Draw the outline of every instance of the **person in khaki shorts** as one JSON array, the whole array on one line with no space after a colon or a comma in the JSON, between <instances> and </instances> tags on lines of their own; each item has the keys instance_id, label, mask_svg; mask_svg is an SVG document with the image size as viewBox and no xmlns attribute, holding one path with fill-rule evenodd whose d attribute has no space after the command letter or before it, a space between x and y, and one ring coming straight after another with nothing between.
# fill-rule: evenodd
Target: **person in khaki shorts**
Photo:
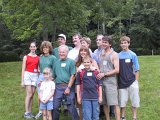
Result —
<instances>
[{"instance_id":1,"label":"person in khaki shorts","mask_svg":"<svg viewBox=\"0 0 160 120\"><path fill-rule=\"evenodd\" d=\"M110 120L109 114L109 110L108 106L114 106L115 113L116 117L116 120L120 120L120 110L118 104L118 90L117 79L117 75L119 72L119 62L118 53L117 53L111 48L112 46L112 37L110 36L104 36L102 39L103 42L102 43L103 48L102 52L100 56L99 66L100 68L100 72L97 76L100 81L101 78L103 85L103 103L101 104L104 104L104 111L106 119L106 120Z\"/></svg>"},{"instance_id":2,"label":"person in khaki shorts","mask_svg":"<svg viewBox=\"0 0 160 120\"><path fill-rule=\"evenodd\" d=\"M119 88L119 102L121 109L121 120L126 120L125 116L126 116L125 112L126 106L128 99L129 96L131 101L132 107L133 120L136 120L137 118L137 107L139 107L140 100L139 95L139 87L138 83L139 77L139 65L137 56L134 52L129 49L130 43L130 38L126 36L124 36L120 38L120 45L122 49L123 50L119 53L120 69L118 84Z\"/></svg>"}]
</instances>

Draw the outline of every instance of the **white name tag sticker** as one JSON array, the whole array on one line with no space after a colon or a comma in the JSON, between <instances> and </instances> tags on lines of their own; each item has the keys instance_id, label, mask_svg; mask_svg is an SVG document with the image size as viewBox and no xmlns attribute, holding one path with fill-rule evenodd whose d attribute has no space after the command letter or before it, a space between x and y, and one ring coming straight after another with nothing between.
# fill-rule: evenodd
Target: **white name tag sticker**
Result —
<instances>
[{"instance_id":1,"label":"white name tag sticker","mask_svg":"<svg viewBox=\"0 0 160 120\"><path fill-rule=\"evenodd\" d=\"M37 72L39 70L35 69L34 68L34 72Z\"/></svg>"},{"instance_id":2,"label":"white name tag sticker","mask_svg":"<svg viewBox=\"0 0 160 120\"><path fill-rule=\"evenodd\" d=\"M92 72L87 72L87 76L92 76Z\"/></svg>"},{"instance_id":3,"label":"white name tag sticker","mask_svg":"<svg viewBox=\"0 0 160 120\"><path fill-rule=\"evenodd\" d=\"M131 59L125 59L125 63L130 63L131 61Z\"/></svg>"},{"instance_id":4,"label":"white name tag sticker","mask_svg":"<svg viewBox=\"0 0 160 120\"><path fill-rule=\"evenodd\" d=\"M66 67L66 63L61 63L61 67Z\"/></svg>"},{"instance_id":5,"label":"white name tag sticker","mask_svg":"<svg viewBox=\"0 0 160 120\"><path fill-rule=\"evenodd\" d=\"M107 65L107 61L103 61L103 65Z\"/></svg>"}]
</instances>

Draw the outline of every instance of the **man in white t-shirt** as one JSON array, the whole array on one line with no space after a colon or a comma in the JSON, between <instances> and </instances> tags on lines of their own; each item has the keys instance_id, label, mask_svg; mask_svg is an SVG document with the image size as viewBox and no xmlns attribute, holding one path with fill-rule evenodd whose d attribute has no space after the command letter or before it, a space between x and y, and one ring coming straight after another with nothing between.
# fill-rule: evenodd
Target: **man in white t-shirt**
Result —
<instances>
[{"instance_id":1,"label":"man in white t-shirt","mask_svg":"<svg viewBox=\"0 0 160 120\"><path fill-rule=\"evenodd\" d=\"M76 46L71 50L70 50L67 57L71 59L77 61L75 60L79 57L78 56L81 45L80 40L82 38L80 34L74 34L72 38L73 40L73 44Z\"/></svg>"}]
</instances>

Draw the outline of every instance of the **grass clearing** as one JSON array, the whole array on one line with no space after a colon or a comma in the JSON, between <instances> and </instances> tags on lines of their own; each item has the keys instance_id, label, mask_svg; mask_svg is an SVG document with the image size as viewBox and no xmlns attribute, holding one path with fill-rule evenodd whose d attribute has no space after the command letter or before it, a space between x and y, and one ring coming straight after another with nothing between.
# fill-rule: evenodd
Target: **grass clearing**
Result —
<instances>
[{"instance_id":1,"label":"grass clearing","mask_svg":"<svg viewBox=\"0 0 160 120\"><path fill-rule=\"evenodd\" d=\"M4 63L0 63L0 120L23 120L24 106L25 90L20 86L21 76L21 62L6 62ZM138 119L141 120L160 120L160 115L159 117L160 111L160 56L141 56L139 57L140 67L140 78L139 82L140 86L140 94L141 102L140 107L138 110ZM35 114L38 112L37 95L36 93L34 99L33 114ZM128 103L127 110L127 120L132 120L131 113L131 108L129 104ZM71 120L69 119L71 118L62 116L60 120Z\"/></svg>"}]
</instances>

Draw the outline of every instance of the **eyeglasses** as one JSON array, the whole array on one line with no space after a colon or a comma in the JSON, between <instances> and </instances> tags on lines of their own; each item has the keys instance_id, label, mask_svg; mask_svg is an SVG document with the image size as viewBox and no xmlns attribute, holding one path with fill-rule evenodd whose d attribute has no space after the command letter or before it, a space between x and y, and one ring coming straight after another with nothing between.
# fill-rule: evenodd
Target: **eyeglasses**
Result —
<instances>
[{"instance_id":1,"label":"eyeglasses","mask_svg":"<svg viewBox=\"0 0 160 120\"><path fill-rule=\"evenodd\" d=\"M49 73L47 72L43 72L44 75L49 75Z\"/></svg>"}]
</instances>

